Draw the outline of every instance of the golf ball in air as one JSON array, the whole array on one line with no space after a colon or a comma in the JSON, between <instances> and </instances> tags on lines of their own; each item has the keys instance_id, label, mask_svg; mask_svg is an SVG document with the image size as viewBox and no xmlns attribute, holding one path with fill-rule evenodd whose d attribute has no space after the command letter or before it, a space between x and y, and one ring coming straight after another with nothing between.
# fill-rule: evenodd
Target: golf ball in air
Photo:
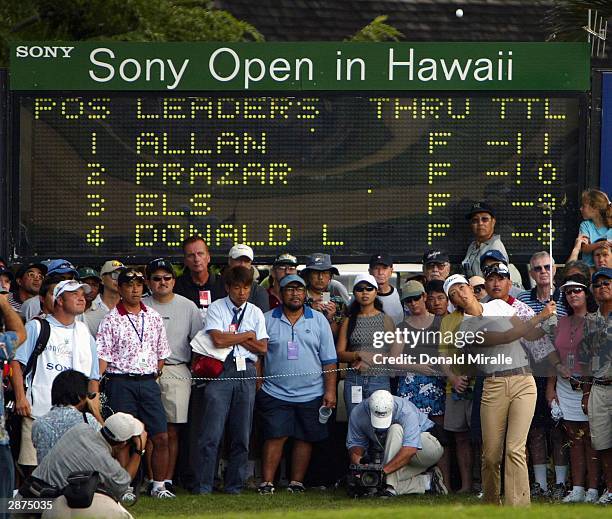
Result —
<instances>
[{"instance_id":1,"label":"golf ball in air","mask_svg":"<svg viewBox=\"0 0 612 519\"><path fill-rule=\"evenodd\" d=\"M459 18L463 17L464 11L463 13L463 9L459 8L457 10L456 8L456 13L455 13L458 18Z\"/></svg>"}]
</instances>

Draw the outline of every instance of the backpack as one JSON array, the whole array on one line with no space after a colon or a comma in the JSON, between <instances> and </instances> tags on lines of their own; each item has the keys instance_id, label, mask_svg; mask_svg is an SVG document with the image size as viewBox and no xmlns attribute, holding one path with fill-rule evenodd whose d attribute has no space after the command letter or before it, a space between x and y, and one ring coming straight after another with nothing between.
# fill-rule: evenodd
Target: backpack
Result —
<instances>
[{"instance_id":1,"label":"backpack","mask_svg":"<svg viewBox=\"0 0 612 519\"><path fill-rule=\"evenodd\" d=\"M49 322L44 318L35 317L34 319L38 320L41 326L40 332L32 353L23 372L24 383L27 376L31 371L32 374L32 385L37 367L37 360L39 356L45 349L49 340L51 331Z\"/></svg>"}]
</instances>

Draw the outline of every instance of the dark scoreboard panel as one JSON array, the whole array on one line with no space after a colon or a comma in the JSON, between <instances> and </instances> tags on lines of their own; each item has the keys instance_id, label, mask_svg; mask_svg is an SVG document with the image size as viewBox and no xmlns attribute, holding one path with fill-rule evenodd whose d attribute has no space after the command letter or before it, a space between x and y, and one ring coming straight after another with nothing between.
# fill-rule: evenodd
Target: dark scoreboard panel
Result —
<instances>
[{"instance_id":1,"label":"dark scoreboard panel","mask_svg":"<svg viewBox=\"0 0 612 519\"><path fill-rule=\"evenodd\" d=\"M419 259L427 247L443 247L460 260L471 239L465 213L472 201L486 200L498 210L497 229L514 261L526 260L534 251L548 248L548 217L538 204L549 203L554 207L554 249L560 258L571 248L579 220L576 205L580 184L580 97L551 94L447 94L440 91L434 95L322 94L303 96L241 97L225 93L204 96L110 93L79 95L15 94L19 131L19 234L16 247L18 256L72 257L147 257L179 254L180 241L192 234L201 234L210 245L212 254L222 257L233 243L249 243L261 260L286 250L301 255L321 250L356 262L374 251L384 250L405 261Z\"/></svg>"}]
</instances>

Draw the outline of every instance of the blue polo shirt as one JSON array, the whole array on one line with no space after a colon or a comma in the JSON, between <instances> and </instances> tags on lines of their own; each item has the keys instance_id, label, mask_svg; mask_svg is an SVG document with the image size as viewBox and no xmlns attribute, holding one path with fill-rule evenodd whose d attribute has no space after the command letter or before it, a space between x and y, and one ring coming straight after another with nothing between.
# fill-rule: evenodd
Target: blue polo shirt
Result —
<instances>
[{"instance_id":1,"label":"blue polo shirt","mask_svg":"<svg viewBox=\"0 0 612 519\"><path fill-rule=\"evenodd\" d=\"M275 308L265 314L266 328L270 337L264 364L264 372L265 376L295 373L319 373L310 375L265 379L262 389L268 394L277 399L296 402L307 402L324 395L324 380L321 372L323 366L337 363L336 351L330 326L323 314L304 305L304 315L292 326L280 307ZM295 356L293 351L290 355L287 347L290 341L297 343L297 359L288 359Z\"/></svg>"},{"instance_id":2,"label":"blue polo shirt","mask_svg":"<svg viewBox=\"0 0 612 519\"><path fill-rule=\"evenodd\" d=\"M428 419L426 414L419 411L409 399L394 396L394 406L391 424L400 424L403 430L402 447L412 447L422 450L421 435L435 425ZM367 449L370 442L374 443L378 442L371 420L369 408L369 399L366 399L356 406L351 413L349 421L349 426L346 445L348 449L352 447L361 447Z\"/></svg>"}]
</instances>

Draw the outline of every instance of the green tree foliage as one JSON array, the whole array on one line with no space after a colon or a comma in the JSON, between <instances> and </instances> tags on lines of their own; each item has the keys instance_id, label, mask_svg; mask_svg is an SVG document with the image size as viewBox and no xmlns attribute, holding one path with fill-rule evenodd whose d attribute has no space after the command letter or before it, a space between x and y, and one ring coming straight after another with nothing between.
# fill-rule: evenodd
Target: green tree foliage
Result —
<instances>
[{"instance_id":1,"label":"green tree foliage","mask_svg":"<svg viewBox=\"0 0 612 519\"><path fill-rule=\"evenodd\" d=\"M404 36L398 29L386 23L388 16L382 15L377 17L370 23L364 27L351 37L347 39L347 41L356 42L370 42L393 41L397 41Z\"/></svg>"},{"instance_id":2,"label":"green tree foliage","mask_svg":"<svg viewBox=\"0 0 612 519\"><path fill-rule=\"evenodd\" d=\"M612 18L612 0L557 0L551 8L547 17L550 33L549 40L570 41L586 41L587 34L582 27L588 25L588 10L597 11L599 16L602 16L604 20Z\"/></svg>"},{"instance_id":3,"label":"green tree foliage","mask_svg":"<svg viewBox=\"0 0 612 519\"><path fill-rule=\"evenodd\" d=\"M8 66L8 45L13 41L71 41L94 40L138 41L263 41L263 36L252 25L237 19L225 11L213 9L210 0L8 0L0 3L0 66Z\"/></svg>"}]
</instances>

